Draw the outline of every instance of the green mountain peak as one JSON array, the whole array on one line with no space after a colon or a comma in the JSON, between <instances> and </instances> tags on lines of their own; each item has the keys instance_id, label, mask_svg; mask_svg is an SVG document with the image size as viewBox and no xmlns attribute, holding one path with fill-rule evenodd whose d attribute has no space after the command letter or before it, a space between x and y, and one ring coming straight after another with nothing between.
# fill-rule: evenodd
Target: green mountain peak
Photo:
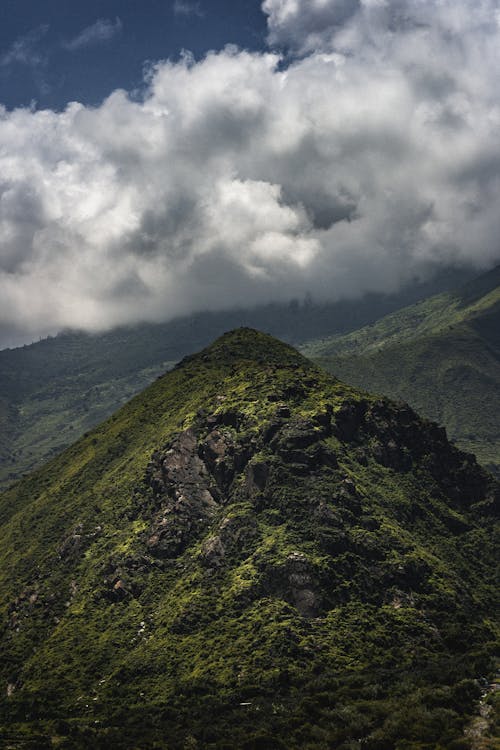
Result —
<instances>
[{"instance_id":1,"label":"green mountain peak","mask_svg":"<svg viewBox=\"0 0 500 750\"><path fill-rule=\"evenodd\" d=\"M200 352L184 358L178 366L183 366L194 361L202 360L208 364L212 363L217 365L226 364L230 365L240 361L251 361L258 364L288 367L290 366L313 367L312 363L291 346L269 335L248 327L241 327L225 333L217 339L209 346Z\"/></svg>"},{"instance_id":2,"label":"green mountain peak","mask_svg":"<svg viewBox=\"0 0 500 750\"><path fill-rule=\"evenodd\" d=\"M419 418L409 407L357 392L332 377L277 340L247 328L230 332L158 380L54 460L0 496L0 739L9 747L103 748L184 750L188 748L295 748L348 750L361 743L370 750L464 747L464 731L475 715L483 688L493 670L495 602L493 524L499 497L497 485L475 461L449 444L443 429Z\"/></svg>"},{"instance_id":3,"label":"green mountain peak","mask_svg":"<svg viewBox=\"0 0 500 750\"><path fill-rule=\"evenodd\" d=\"M422 298L433 291L447 289L471 275L447 272L431 283L412 285L396 295L369 295L362 300L314 304L292 301L288 304L270 304L251 309L225 310L211 313L207 311L161 323L123 327L99 334L68 331L27 346L0 352L0 489L3 489L71 444L84 433L101 422L186 355L201 349L224 331L243 325L263 330L290 342L306 341L312 336L350 330L375 319L409 301Z\"/></svg>"}]
</instances>

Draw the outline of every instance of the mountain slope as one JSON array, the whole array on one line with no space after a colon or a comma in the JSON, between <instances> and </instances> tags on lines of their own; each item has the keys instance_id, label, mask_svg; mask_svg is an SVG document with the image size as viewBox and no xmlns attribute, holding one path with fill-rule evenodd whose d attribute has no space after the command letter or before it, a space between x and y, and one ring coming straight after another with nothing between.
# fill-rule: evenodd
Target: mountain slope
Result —
<instances>
[{"instance_id":1,"label":"mountain slope","mask_svg":"<svg viewBox=\"0 0 500 750\"><path fill-rule=\"evenodd\" d=\"M500 266L454 293L443 294L399 311L351 334L308 344L302 350L339 377L356 386L406 401L420 413L445 425L449 435L461 448L474 452L480 461L496 472L500 469Z\"/></svg>"},{"instance_id":2,"label":"mountain slope","mask_svg":"<svg viewBox=\"0 0 500 750\"><path fill-rule=\"evenodd\" d=\"M498 506L498 487L473 459L449 445L441 428L421 420L408 408L362 394L334 379L287 346L263 334L244 329L226 335L161 378L86 437L0 497L0 610L2 634L0 645L0 737L8 747L117 748L295 748L348 750L361 744L370 750L471 747L463 732L476 713L483 682L493 670L495 604L493 522Z\"/></svg>"},{"instance_id":3,"label":"mountain slope","mask_svg":"<svg viewBox=\"0 0 500 750\"><path fill-rule=\"evenodd\" d=\"M198 350L226 330L243 325L255 327L295 343L321 335L348 331L372 321L403 304L424 297L436 288L449 288L457 274L447 273L428 283L415 284L394 295L368 295L362 300L320 304L314 304L306 299L302 304L295 299L288 304L272 304L256 308L197 314L162 324L145 324L132 328L122 328L98 335L70 332L18 349L0 351L0 489L66 447L86 431L100 422L185 355Z\"/></svg>"}]
</instances>

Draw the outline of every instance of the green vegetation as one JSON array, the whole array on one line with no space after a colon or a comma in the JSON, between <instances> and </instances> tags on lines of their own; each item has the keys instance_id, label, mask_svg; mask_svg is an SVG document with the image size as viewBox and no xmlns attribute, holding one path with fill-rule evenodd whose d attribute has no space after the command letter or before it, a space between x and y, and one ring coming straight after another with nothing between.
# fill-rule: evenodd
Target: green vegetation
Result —
<instances>
[{"instance_id":1,"label":"green vegetation","mask_svg":"<svg viewBox=\"0 0 500 750\"><path fill-rule=\"evenodd\" d=\"M200 349L225 331L243 325L251 326L296 343L321 335L348 331L372 321L411 300L420 299L436 286L449 288L456 276L444 275L431 284L414 285L397 295L368 295L365 299L318 305L306 297L304 301L292 300L288 305L272 304L249 310L238 310L198 314L161 324L145 324L97 335L69 332L17 349L0 351L0 489L5 487L73 442L86 431L100 422L184 356Z\"/></svg>"},{"instance_id":2,"label":"green vegetation","mask_svg":"<svg viewBox=\"0 0 500 750\"><path fill-rule=\"evenodd\" d=\"M13 748L233 749L348 750L362 746L372 750L458 750L472 747L465 733L477 717L479 698L492 677L498 634L493 616L498 602L495 581L494 514L498 504L498 487L473 459L450 446L440 428L417 417L409 408L356 392L315 366L292 348L256 331L241 329L219 339L211 347L187 359L56 458L0 496L0 743Z\"/></svg>"},{"instance_id":3,"label":"green vegetation","mask_svg":"<svg viewBox=\"0 0 500 750\"><path fill-rule=\"evenodd\" d=\"M455 293L442 294L398 311L371 325L349 334L310 342L301 350L342 379L358 387L406 401L421 414L445 425L450 438L465 450L473 452L484 465L496 472L500 470L500 272L499 266Z\"/></svg>"}]
</instances>

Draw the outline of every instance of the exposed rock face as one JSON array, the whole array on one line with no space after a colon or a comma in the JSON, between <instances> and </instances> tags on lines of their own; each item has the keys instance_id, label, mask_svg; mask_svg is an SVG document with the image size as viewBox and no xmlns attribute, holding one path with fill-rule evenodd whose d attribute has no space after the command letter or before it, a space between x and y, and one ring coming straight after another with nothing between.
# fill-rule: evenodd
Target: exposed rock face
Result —
<instances>
[{"instance_id":1,"label":"exposed rock face","mask_svg":"<svg viewBox=\"0 0 500 750\"><path fill-rule=\"evenodd\" d=\"M334 451L323 442L331 434L330 411L318 414L316 419L291 418L289 408L281 404L277 407L275 417L252 438L242 436L231 425L242 424L243 416L234 411L213 415L199 415L197 428L191 428L178 435L171 444L154 454L147 472L146 481L152 492L158 509L154 514L147 541L148 552L158 557L173 558L204 531L234 494L235 480L244 475L245 494L251 499L264 494L270 477L276 472L276 466L286 466L293 474L306 475L311 471L338 467ZM205 559L223 558L223 554L215 555L214 550L207 550L201 555Z\"/></svg>"},{"instance_id":2,"label":"exposed rock face","mask_svg":"<svg viewBox=\"0 0 500 750\"><path fill-rule=\"evenodd\" d=\"M284 462L294 468L295 472L305 474L309 471L324 464L336 466L335 455L319 442L330 434L330 423L317 424L310 420L296 417L285 421L279 426L270 442L270 446Z\"/></svg>"},{"instance_id":3,"label":"exposed rock face","mask_svg":"<svg viewBox=\"0 0 500 750\"><path fill-rule=\"evenodd\" d=\"M65 537L60 546L58 551L59 557L63 560L70 560L81 557L85 550L91 544L94 539L100 535L102 531L102 527L98 525L87 530L82 523L78 523L71 533Z\"/></svg>"},{"instance_id":4,"label":"exposed rock face","mask_svg":"<svg viewBox=\"0 0 500 750\"><path fill-rule=\"evenodd\" d=\"M279 592L285 599L295 606L301 615L305 617L314 617L319 614L319 600L317 590L317 582L315 582L312 568L305 554L295 551L289 554L283 567L274 571L273 582Z\"/></svg>"},{"instance_id":5,"label":"exposed rock face","mask_svg":"<svg viewBox=\"0 0 500 750\"><path fill-rule=\"evenodd\" d=\"M244 473L244 484L248 498L262 497L279 466L299 476L339 467L335 450L327 439L332 435L343 441L363 444L363 464L370 459L397 472L407 473L416 464L423 463L445 493L458 504L482 501L492 504L498 501L497 495L487 495L488 477L471 456L460 452L448 443L444 430L431 423L422 423L408 406L396 407L384 401L374 403L345 401L335 414L331 407L311 418L291 417L289 408L280 403L272 420L251 439L240 434L233 425L242 425L244 416L235 411L206 416L199 420L197 426L179 434L171 444L153 456L147 474L147 482L153 493L158 510L154 514L147 543L150 553L160 557L175 557L208 526L234 493L235 480ZM340 476L334 485L338 502L360 513L360 499L352 479ZM61 556L80 544L81 535L75 533L61 549ZM332 511L324 503L320 512L327 518Z\"/></svg>"},{"instance_id":6,"label":"exposed rock face","mask_svg":"<svg viewBox=\"0 0 500 750\"><path fill-rule=\"evenodd\" d=\"M225 557L225 549L220 536L211 536L203 543L202 550L200 557L204 565L209 569L218 568L222 565Z\"/></svg>"},{"instance_id":7,"label":"exposed rock face","mask_svg":"<svg viewBox=\"0 0 500 750\"><path fill-rule=\"evenodd\" d=\"M331 433L331 410L318 414L315 419L291 418L289 407L278 404L273 420L251 438L238 434L233 425L242 424L243 416L234 411L228 414L199 415L197 426L178 435L172 443L154 455L148 468L146 482L153 494L156 507L146 542L148 552L158 558L174 558L197 539L203 537L229 502L236 496L273 505L273 498L265 499L269 482L277 477L284 467L293 474L306 475L311 471L338 467L334 451L323 442ZM305 617L315 616L320 609L310 566L305 556L298 553L290 556L282 570L266 570L267 587L293 605ZM216 572L225 565L226 547L245 549L252 545L257 533L256 520L242 522L230 517L221 517L216 533L209 536L202 543L199 559L206 572ZM117 573L110 580L112 597L127 595L129 589ZM355 497L355 488L345 479L338 484L339 497ZM323 513L334 518L333 512L325 507Z\"/></svg>"},{"instance_id":8,"label":"exposed rock face","mask_svg":"<svg viewBox=\"0 0 500 750\"><path fill-rule=\"evenodd\" d=\"M288 406L278 403L271 420L250 436L237 428L245 423L245 416L234 410L212 414L200 413L195 426L177 435L171 443L153 455L145 480L154 495L155 509L146 541L147 552L157 558L174 559L198 540L203 540L197 558L207 574L216 574L226 567L228 556L240 552L248 555L258 535L256 522L224 516L224 507L235 501L248 499L260 511L281 506L275 495L285 473L312 488L311 477L328 477L329 495L311 499L311 517L322 525L317 538L326 554L336 555L347 552L364 556L376 562L368 575L386 587L396 601L410 600L412 589L424 587L429 571L421 561L408 563L388 572L373 535L379 526L372 517L362 519L364 499L352 477L340 470L335 443L359 445L367 464L370 460L397 473L406 474L416 465L424 466L442 489L459 507L462 502L496 502L498 497L487 493L488 477L470 456L464 455L448 444L444 430L430 423L424 423L406 406L399 407L385 402L347 401L335 412L331 406L307 418L292 414ZM305 554L295 551L279 566L263 566L261 584L253 589L254 597L268 591L290 603L305 617L317 617L324 609L317 578ZM109 597L129 596L133 590L122 568L109 576ZM349 528L355 521L368 530L364 537L351 538ZM447 523L461 529L461 521L452 516Z\"/></svg>"},{"instance_id":9,"label":"exposed rock face","mask_svg":"<svg viewBox=\"0 0 500 750\"><path fill-rule=\"evenodd\" d=\"M257 460L248 464L246 475L246 482L247 490L250 496L253 496L264 491L266 487L270 472L270 468L269 463L267 463L263 460Z\"/></svg>"},{"instance_id":10,"label":"exposed rock face","mask_svg":"<svg viewBox=\"0 0 500 750\"><path fill-rule=\"evenodd\" d=\"M195 433L192 429L181 433L164 453L155 455L148 470L148 480L160 509L153 518L147 545L152 554L162 557L174 557L180 553L200 528L204 527L209 522L217 508L220 494L213 476L209 472L206 464L198 454L198 441Z\"/></svg>"},{"instance_id":11,"label":"exposed rock face","mask_svg":"<svg viewBox=\"0 0 500 750\"><path fill-rule=\"evenodd\" d=\"M340 440L353 440L360 428L363 422L367 407L366 401L362 400L350 400L346 399L336 413L335 418L334 432Z\"/></svg>"},{"instance_id":12,"label":"exposed rock face","mask_svg":"<svg viewBox=\"0 0 500 750\"><path fill-rule=\"evenodd\" d=\"M365 460L370 456L381 465L399 472L409 472L415 464L423 464L442 488L443 493L459 505L475 503L485 498L490 480L487 473L478 465L473 455L461 452L448 442L445 429L433 423L422 421L408 405L397 406L386 400L380 400L370 404L364 401L350 401L346 400L334 415L333 433L341 440L364 445L358 450L364 454Z\"/></svg>"}]
</instances>

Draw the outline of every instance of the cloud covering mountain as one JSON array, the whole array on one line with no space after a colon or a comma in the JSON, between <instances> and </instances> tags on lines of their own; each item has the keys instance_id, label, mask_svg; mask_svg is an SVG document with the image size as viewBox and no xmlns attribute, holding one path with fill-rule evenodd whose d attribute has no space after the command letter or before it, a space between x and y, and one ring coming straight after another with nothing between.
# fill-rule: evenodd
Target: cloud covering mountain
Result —
<instances>
[{"instance_id":1,"label":"cloud covering mountain","mask_svg":"<svg viewBox=\"0 0 500 750\"><path fill-rule=\"evenodd\" d=\"M368 290L394 290L407 279L447 263L487 267L499 257L500 109L498 74L500 59L500 15L497 2L374 0L264 0L263 11L268 15L269 51L250 52L228 47L196 61L187 54L179 61L161 61L149 66L141 93L116 90L98 108L71 102L64 111L0 110L0 297L2 326L37 336L69 325L94 330L137 320L159 320L192 310L289 298L310 290L316 298L353 296Z\"/></svg>"}]
</instances>

